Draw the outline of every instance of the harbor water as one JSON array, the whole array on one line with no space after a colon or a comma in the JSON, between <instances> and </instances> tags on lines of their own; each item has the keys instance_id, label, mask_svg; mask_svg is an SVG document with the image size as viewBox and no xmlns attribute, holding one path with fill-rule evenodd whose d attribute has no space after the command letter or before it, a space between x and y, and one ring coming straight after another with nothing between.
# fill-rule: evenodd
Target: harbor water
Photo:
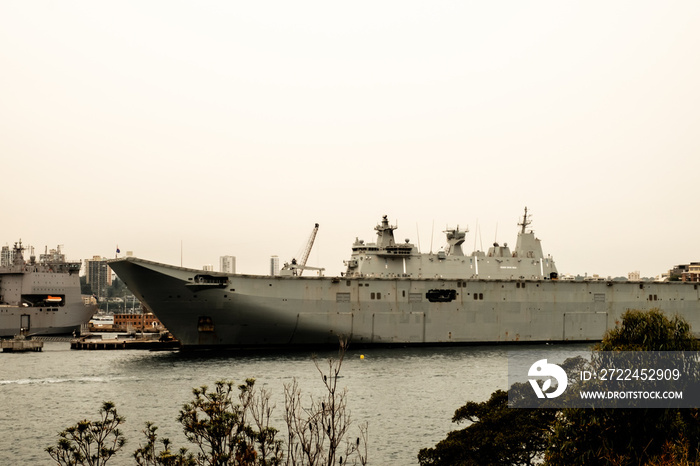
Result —
<instances>
[{"instance_id":1,"label":"harbor water","mask_svg":"<svg viewBox=\"0 0 700 466\"><path fill-rule=\"evenodd\" d=\"M121 428L129 443L108 464L133 465L132 453L144 442L143 429L148 420L159 426L158 435L171 439L176 447L189 446L176 419L181 406L192 399L192 389L226 379L240 383L249 378L256 378L256 386L270 391L275 406L273 426L283 430L284 386L296 379L305 397L322 395L324 387L310 352L195 352L122 350L102 351L75 351L65 342L46 342L41 353L0 353L0 465L19 464L51 465L52 461L44 448L56 444L60 431L82 419L96 419L103 401L113 401L126 422ZM495 389L508 389L508 352L533 349L533 345L520 346L483 346L419 348L349 349L341 370L340 387L347 387L348 406L354 424L368 422L369 463L375 465L416 465L418 450L436 445L451 430L464 427L451 422L454 411L468 401L485 401ZM316 354L321 368L327 369L327 359L338 355L330 351ZM357 435L354 427L349 435Z\"/></svg>"}]
</instances>

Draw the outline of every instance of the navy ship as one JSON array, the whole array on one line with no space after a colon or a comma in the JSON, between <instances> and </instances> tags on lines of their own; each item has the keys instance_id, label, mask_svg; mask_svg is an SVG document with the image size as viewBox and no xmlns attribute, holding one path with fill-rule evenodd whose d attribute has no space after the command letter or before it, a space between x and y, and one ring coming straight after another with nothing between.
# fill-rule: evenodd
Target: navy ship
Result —
<instances>
[{"instance_id":1,"label":"navy ship","mask_svg":"<svg viewBox=\"0 0 700 466\"><path fill-rule=\"evenodd\" d=\"M2 263L0 267L0 336L68 334L80 329L81 324L86 323L96 311L96 306L82 300L79 276L81 262L67 262L59 247L41 255L39 261L32 255L28 262L24 258L24 248L20 240L12 249L3 246Z\"/></svg>"},{"instance_id":2,"label":"navy ship","mask_svg":"<svg viewBox=\"0 0 700 466\"><path fill-rule=\"evenodd\" d=\"M468 255L461 249L468 231L457 228L445 230L447 245L436 253L422 253L408 240L397 242L386 215L375 228L377 239L370 243L356 238L344 273L339 276L302 276L304 264L293 262L285 265L279 276L269 276L217 273L168 265L133 257L112 260L108 263L126 285L160 320L184 347L281 347L336 344L341 337L360 345L432 345L490 343L583 341L600 340L626 310L659 308L669 315L681 314L694 328L700 328L700 291L697 283L601 280L560 280L553 257L543 254L541 242L529 228L531 222L525 208L514 248L496 243L485 252L476 251Z\"/></svg>"}]
</instances>

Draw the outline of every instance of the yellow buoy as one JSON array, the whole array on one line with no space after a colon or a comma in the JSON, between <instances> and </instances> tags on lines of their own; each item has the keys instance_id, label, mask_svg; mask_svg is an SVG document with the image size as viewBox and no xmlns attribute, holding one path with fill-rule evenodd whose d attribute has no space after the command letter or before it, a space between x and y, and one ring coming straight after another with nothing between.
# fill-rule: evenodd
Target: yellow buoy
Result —
<instances>
[{"instance_id":1,"label":"yellow buoy","mask_svg":"<svg viewBox=\"0 0 700 466\"><path fill-rule=\"evenodd\" d=\"M364 359L365 356L364 355L360 355L360 359Z\"/></svg>"}]
</instances>

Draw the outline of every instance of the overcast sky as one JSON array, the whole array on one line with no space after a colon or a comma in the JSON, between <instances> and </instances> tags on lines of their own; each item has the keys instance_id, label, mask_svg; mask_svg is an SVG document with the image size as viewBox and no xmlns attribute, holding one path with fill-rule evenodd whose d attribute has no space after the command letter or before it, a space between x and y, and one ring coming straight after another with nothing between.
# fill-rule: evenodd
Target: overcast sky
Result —
<instances>
[{"instance_id":1,"label":"overcast sky","mask_svg":"<svg viewBox=\"0 0 700 466\"><path fill-rule=\"evenodd\" d=\"M637 269L645 276L659 275L675 264L700 261L698 173L700 169L700 2L694 1L362 1L346 2L118 1L5 1L0 2L0 152L2 156L2 245L20 239L41 251L61 243L70 260L114 255L116 247L144 258L193 268L218 263L219 255L236 255L238 273L267 273L270 255L278 255L283 262L299 256L316 222L321 227L308 263L338 275L356 236L374 242L374 227L385 213L398 226L397 239L411 238L425 252L443 246L445 226L470 228L464 249L486 248L495 241L515 245L518 218L526 205L532 213L532 227L562 273L622 276Z\"/></svg>"}]
</instances>

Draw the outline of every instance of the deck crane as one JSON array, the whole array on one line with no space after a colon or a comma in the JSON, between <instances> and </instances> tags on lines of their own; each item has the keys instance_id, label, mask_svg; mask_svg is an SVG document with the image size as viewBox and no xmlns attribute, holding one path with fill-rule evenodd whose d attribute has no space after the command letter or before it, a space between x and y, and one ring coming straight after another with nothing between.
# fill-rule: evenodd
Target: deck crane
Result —
<instances>
[{"instance_id":1,"label":"deck crane","mask_svg":"<svg viewBox=\"0 0 700 466\"><path fill-rule=\"evenodd\" d=\"M315 225L310 236L305 249L303 252L301 259L298 265L299 269L299 276L303 272L314 242L318 231L319 225L317 222Z\"/></svg>"},{"instance_id":2,"label":"deck crane","mask_svg":"<svg viewBox=\"0 0 700 466\"><path fill-rule=\"evenodd\" d=\"M306 266L307 261L315 240L318 230L320 224L316 223L313 229L302 254L300 262L293 258L291 263L285 263L279 275L290 276L301 276L304 270L317 270L321 276L324 268Z\"/></svg>"}]
</instances>

